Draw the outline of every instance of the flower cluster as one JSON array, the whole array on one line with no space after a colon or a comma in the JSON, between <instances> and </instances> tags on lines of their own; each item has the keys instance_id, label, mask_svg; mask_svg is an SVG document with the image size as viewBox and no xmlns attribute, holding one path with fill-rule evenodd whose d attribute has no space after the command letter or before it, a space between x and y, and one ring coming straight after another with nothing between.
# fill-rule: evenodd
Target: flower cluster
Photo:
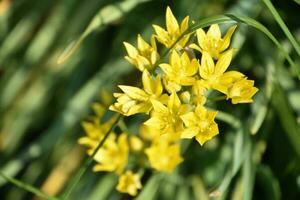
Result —
<instances>
[{"instance_id":1,"label":"flower cluster","mask_svg":"<svg viewBox=\"0 0 300 200\"><path fill-rule=\"evenodd\" d=\"M210 91L214 90L226 96L226 99L230 99L233 104L253 102L252 97L258 90L254 85L254 81L250 80L243 74L237 71L227 71L236 49L230 48L231 39L236 27L235 25L229 28L229 29L223 38L219 26L216 24L211 25L206 33L201 27L196 32L197 42L195 44L191 37L191 33L186 33L189 27L189 17L186 17L179 25L170 8L168 7L166 13L166 29L156 25L153 25L156 34L152 35L150 46L139 34L137 39L138 49L128 43L124 43L128 54L125 58L142 72L142 88L130 86L120 85L121 93L113 93L117 99L116 103L110 106L111 110L118 112L126 116L142 113L151 116L144 124L159 133L159 135L167 135L174 139L168 144L156 145L156 148L170 148L181 138L195 138L202 145L219 133L218 126L215 120L218 111L212 111L205 106L207 95ZM170 50L168 62L159 62L160 55L157 50L157 46L156 42L160 43ZM147 150L147 156L153 154L154 150ZM201 59L197 59L198 54ZM159 166L155 164L151 166Z\"/></svg>"},{"instance_id":2,"label":"flower cluster","mask_svg":"<svg viewBox=\"0 0 300 200\"><path fill-rule=\"evenodd\" d=\"M119 134L111 132L102 147L95 153L93 158L96 163L93 168L93 171L98 172L100 171L113 172L119 177L119 182L117 186L117 190L121 192L127 193L133 196L137 195L137 190L141 188L140 178L139 174L135 174L130 170L125 170L129 159L130 151L139 151L142 147L143 144L139 138L133 135L123 132ZM96 115L91 116L89 120L82 122L82 126L86 132L86 136L81 137L78 141L78 143L87 147L87 154L91 156L96 149L99 143L105 136L108 131L116 120L116 117L112 117L105 122L101 122L106 110L105 106L99 103L95 103L92 107Z\"/></svg>"},{"instance_id":3,"label":"flower cluster","mask_svg":"<svg viewBox=\"0 0 300 200\"><path fill-rule=\"evenodd\" d=\"M124 45L128 55L124 58L141 72L141 87L119 85L121 92L113 94L117 101L108 108L125 116L129 116L141 113L149 117L140 126L140 132L136 135L130 134L123 129L123 133L111 133L102 147L95 153L94 160L98 163L92 168L96 171L111 171L120 176L117 190L134 196L142 186L140 181L141 169L138 174L133 171L149 165L155 170L170 173L183 161L180 150L180 140L195 138L201 146L219 133L218 125L215 120L218 112L208 108L206 104L209 100L208 95L213 91L217 91L224 99L231 100L232 104L245 103L251 103L253 95L259 90L254 85L254 81L248 80L246 76L237 71L227 71L236 49L230 48L231 38L237 26L231 26L223 38L218 24L211 25L206 33L202 28L196 30L195 38L189 30L189 17L184 18L180 26L169 7L166 12L166 29L153 24L155 34L151 35L150 44L145 41L140 34L137 38L137 48L124 41ZM81 123L87 135L79 139L79 143L88 146L87 154L91 155L99 142L103 139L105 134L115 121L114 117L103 123L100 122L105 110L99 103L93 106L96 115L90 121ZM168 59L164 60L165 58L159 54L158 49L159 45L163 45L169 50ZM142 163L128 164L129 156L143 158ZM197 42L192 40L197 37Z\"/></svg>"}]
</instances>

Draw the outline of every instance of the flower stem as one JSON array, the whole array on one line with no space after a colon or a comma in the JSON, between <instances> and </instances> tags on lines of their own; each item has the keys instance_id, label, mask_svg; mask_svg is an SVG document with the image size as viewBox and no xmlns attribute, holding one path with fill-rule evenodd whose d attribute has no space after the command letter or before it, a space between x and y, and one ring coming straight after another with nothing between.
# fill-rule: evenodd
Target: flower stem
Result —
<instances>
[{"instance_id":1,"label":"flower stem","mask_svg":"<svg viewBox=\"0 0 300 200\"><path fill-rule=\"evenodd\" d=\"M207 100L211 101L209 102L214 102L224 100L227 98L224 94L223 96L219 96L210 98L208 96Z\"/></svg>"},{"instance_id":2,"label":"flower stem","mask_svg":"<svg viewBox=\"0 0 300 200\"><path fill-rule=\"evenodd\" d=\"M62 198L60 199L64 200L68 199L68 198L80 180L82 176L83 176L87 169L93 161L94 156L95 156L98 151L103 145L110 134L115 128L121 118L121 114L120 116L119 114L116 120L111 127L106 133L104 137L99 143L93 152L93 153L91 156L87 157L80 169L79 169L70 183L70 185L68 185L65 191L62 195Z\"/></svg>"}]
</instances>

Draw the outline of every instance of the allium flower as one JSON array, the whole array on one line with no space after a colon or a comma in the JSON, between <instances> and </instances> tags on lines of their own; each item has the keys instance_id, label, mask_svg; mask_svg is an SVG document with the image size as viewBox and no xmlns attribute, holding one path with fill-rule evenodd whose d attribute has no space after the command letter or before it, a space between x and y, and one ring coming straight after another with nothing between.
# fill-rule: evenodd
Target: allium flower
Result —
<instances>
[{"instance_id":1,"label":"allium flower","mask_svg":"<svg viewBox=\"0 0 300 200\"><path fill-rule=\"evenodd\" d=\"M247 77L243 74L239 72L235 71L229 71L220 76L218 80L214 86L215 89L223 93L227 96L227 100L228 99L230 98L233 104L244 103L249 103L253 102L252 98L254 95L258 90L258 88L254 87L254 81L250 80L247 80Z\"/></svg>"},{"instance_id":2,"label":"allium flower","mask_svg":"<svg viewBox=\"0 0 300 200\"><path fill-rule=\"evenodd\" d=\"M181 138L190 138L188 139L195 137L198 142L202 145L207 141L214 137L214 136L218 134L218 126L214 120L217 113L217 112L213 111L209 111L204 107L200 105L198 105L195 110L194 112L190 112L181 116L182 119L186 127L184 131L182 133Z\"/></svg>"},{"instance_id":3,"label":"allium flower","mask_svg":"<svg viewBox=\"0 0 300 200\"><path fill-rule=\"evenodd\" d=\"M141 189L142 187L142 185L140 181L140 176L137 174L135 174L131 171L129 170L120 176L119 181L117 187L116 187L119 192L126 193L130 194L132 196L136 196L137 194L138 189Z\"/></svg>"},{"instance_id":4,"label":"allium flower","mask_svg":"<svg viewBox=\"0 0 300 200\"><path fill-rule=\"evenodd\" d=\"M193 77L197 72L200 66L197 60L195 59L190 59L187 53L183 52L184 53L180 56L174 49L171 54L169 64L165 63L159 65L166 75L168 81L171 81L178 85L179 88L182 88L179 86L186 86L193 85L195 81L195 78ZM177 89L175 88L168 89L172 91L177 91Z\"/></svg>"},{"instance_id":5,"label":"allium flower","mask_svg":"<svg viewBox=\"0 0 300 200\"><path fill-rule=\"evenodd\" d=\"M178 116L180 116L187 112L189 106L185 104L181 104L180 100L175 92L173 93L172 93L168 101L167 106L158 101L154 100L152 102L153 106L153 110L151 114L151 118L144 123L146 125L158 130L162 134L168 134L173 135L177 140L180 136L181 132L183 129L183 124L181 118Z\"/></svg>"},{"instance_id":6,"label":"allium flower","mask_svg":"<svg viewBox=\"0 0 300 200\"><path fill-rule=\"evenodd\" d=\"M129 146L127 140L127 133L123 133L117 138L115 134L110 135L104 144L98 151L95 155L94 159L97 163L93 168L94 171L113 171L118 175L122 173L126 164L127 164L128 157L129 151Z\"/></svg>"},{"instance_id":7,"label":"allium flower","mask_svg":"<svg viewBox=\"0 0 300 200\"><path fill-rule=\"evenodd\" d=\"M183 159L180 154L180 148L179 144L170 144L169 141L159 138L153 142L151 146L152 147L147 148L145 151L149 159L151 167L159 171L171 173L177 165L178 166L183 160Z\"/></svg>"},{"instance_id":8,"label":"allium flower","mask_svg":"<svg viewBox=\"0 0 300 200\"><path fill-rule=\"evenodd\" d=\"M111 118L107 121L103 123L100 123L100 119L101 119L103 115L105 110L103 106L100 104L93 104L93 109L96 114L95 116L90 116L91 120L89 121L83 121L81 124L85 131L86 135L86 136L80 138L78 141L79 144L84 145L88 147L87 152L90 156L93 153L99 142L100 141L101 141L105 134L110 128L114 122L116 118L114 117Z\"/></svg>"},{"instance_id":9,"label":"allium flower","mask_svg":"<svg viewBox=\"0 0 300 200\"><path fill-rule=\"evenodd\" d=\"M135 152L139 152L143 147L144 144L142 140L138 137L134 135L131 135L129 138L130 149Z\"/></svg>"},{"instance_id":10,"label":"allium flower","mask_svg":"<svg viewBox=\"0 0 300 200\"><path fill-rule=\"evenodd\" d=\"M206 90L204 81L202 80L197 80L192 87L192 94L191 99L193 104L194 103L196 105L204 105L206 101L206 97L205 94Z\"/></svg>"},{"instance_id":11,"label":"allium flower","mask_svg":"<svg viewBox=\"0 0 300 200\"><path fill-rule=\"evenodd\" d=\"M222 76L229 66L233 55L233 49L230 49L222 54L216 63L216 65L212 58L208 53L204 52L202 55L201 62L201 66L199 70L199 73L201 77L204 81L203 80L203 85L207 87L208 89L212 88L215 89L215 85L217 84L221 84L223 83L218 80Z\"/></svg>"},{"instance_id":12,"label":"allium flower","mask_svg":"<svg viewBox=\"0 0 300 200\"><path fill-rule=\"evenodd\" d=\"M258 90L258 88L254 87L254 81L252 80L247 80L248 79L245 77L238 79L228 86L226 94L228 99L230 97L233 104L244 103L249 103L253 102L252 98L254 95Z\"/></svg>"},{"instance_id":13,"label":"allium flower","mask_svg":"<svg viewBox=\"0 0 300 200\"><path fill-rule=\"evenodd\" d=\"M170 48L183 34L188 28L189 16L185 17L181 23L179 27L179 25L170 8L171 7L167 7L166 14L166 30L161 27L157 25L153 25L153 27L157 35L156 36L157 40L168 48ZM177 46L184 47L187 42L189 39L189 33L181 38L180 41L177 42Z\"/></svg>"},{"instance_id":14,"label":"allium flower","mask_svg":"<svg viewBox=\"0 0 300 200\"><path fill-rule=\"evenodd\" d=\"M125 41L124 44L128 54L129 55L124 58L128 61L138 69L142 71L146 70L144 69L151 70L154 68L155 64L159 58L159 54L157 53L157 49L155 39L153 36L151 39L151 45L150 45L143 39L141 35L138 35L137 41L137 45L138 47L137 49L133 46Z\"/></svg>"},{"instance_id":15,"label":"allium flower","mask_svg":"<svg viewBox=\"0 0 300 200\"><path fill-rule=\"evenodd\" d=\"M229 29L224 37L225 38L221 38L221 32L219 27L218 24L214 24L210 26L210 27L206 34L203 29L197 29L196 33L197 35L198 45L194 44L191 44L190 47L195 49L203 53L206 52L212 57L217 60L220 56L220 54L228 48L231 40L231 38L237 26L236 25L229 28Z\"/></svg>"},{"instance_id":16,"label":"allium flower","mask_svg":"<svg viewBox=\"0 0 300 200\"><path fill-rule=\"evenodd\" d=\"M117 99L117 102L111 106L109 109L120 113L124 115L129 116L138 113L148 113L152 108L151 100L155 100L164 101L168 98L166 94L162 94L163 90L161 79L159 75L154 79L151 76L147 70L144 70L142 78L143 85L143 89L136 87L120 85L119 88L125 93L114 93L114 95Z\"/></svg>"}]
</instances>

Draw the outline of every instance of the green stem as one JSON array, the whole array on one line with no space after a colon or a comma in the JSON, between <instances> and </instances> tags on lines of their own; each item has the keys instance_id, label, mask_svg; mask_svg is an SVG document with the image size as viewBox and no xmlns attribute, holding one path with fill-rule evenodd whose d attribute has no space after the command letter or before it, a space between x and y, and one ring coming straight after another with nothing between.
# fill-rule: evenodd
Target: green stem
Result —
<instances>
[{"instance_id":1,"label":"green stem","mask_svg":"<svg viewBox=\"0 0 300 200\"><path fill-rule=\"evenodd\" d=\"M212 98L208 97L207 96L207 100L211 102L214 102L224 100L227 98L224 94L223 96L211 97Z\"/></svg>"},{"instance_id":2,"label":"green stem","mask_svg":"<svg viewBox=\"0 0 300 200\"><path fill-rule=\"evenodd\" d=\"M66 189L62 196L62 200L64 200L68 199L68 198L80 180L82 176L83 176L87 169L93 161L94 156L95 156L98 151L103 145L110 134L113 131L117 125L121 117L121 115L119 115L114 123L111 127L105 134L104 138L100 141L98 145L93 152L93 153L91 156L87 157L80 169L78 170L70 184Z\"/></svg>"},{"instance_id":3,"label":"green stem","mask_svg":"<svg viewBox=\"0 0 300 200\"><path fill-rule=\"evenodd\" d=\"M300 56L300 47L293 35L291 33L286 25L275 8L270 0L262 0L267 7L268 8L275 19L291 43L299 56Z\"/></svg>"},{"instance_id":4,"label":"green stem","mask_svg":"<svg viewBox=\"0 0 300 200\"><path fill-rule=\"evenodd\" d=\"M5 179L5 180L22 189L32 193L42 198L49 200L59 200L55 197L53 197L44 192L37 188L29 184L16 179L11 177L7 176L0 171L0 176Z\"/></svg>"}]
</instances>

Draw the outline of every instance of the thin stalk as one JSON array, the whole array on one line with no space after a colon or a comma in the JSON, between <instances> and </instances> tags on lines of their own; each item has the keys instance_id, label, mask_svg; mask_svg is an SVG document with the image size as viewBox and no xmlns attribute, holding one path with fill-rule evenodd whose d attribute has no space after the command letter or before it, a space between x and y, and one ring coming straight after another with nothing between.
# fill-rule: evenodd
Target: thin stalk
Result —
<instances>
[{"instance_id":1,"label":"thin stalk","mask_svg":"<svg viewBox=\"0 0 300 200\"><path fill-rule=\"evenodd\" d=\"M267 7L270 11L273 16L289 40L299 56L300 56L300 47L298 43L294 37L291 33L289 29L282 19L281 17L275 8L270 0L262 0Z\"/></svg>"},{"instance_id":2,"label":"thin stalk","mask_svg":"<svg viewBox=\"0 0 300 200\"><path fill-rule=\"evenodd\" d=\"M82 176L83 176L87 169L93 161L94 156L95 156L98 151L103 145L110 134L115 128L121 118L121 114L120 116L119 114L116 120L111 127L105 134L104 138L100 141L98 145L93 152L93 153L91 156L87 157L80 169L78 170L70 184L66 189L64 193L63 194L61 199L64 200L68 199L68 198L80 180Z\"/></svg>"},{"instance_id":3,"label":"thin stalk","mask_svg":"<svg viewBox=\"0 0 300 200\"><path fill-rule=\"evenodd\" d=\"M219 101L227 99L228 98L224 95L221 96L213 97L210 98L209 96L207 99L208 101L213 102Z\"/></svg>"},{"instance_id":4,"label":"thin stalk","mask_svg":"<svg viewBox=\"0 0 300 200\"><path fill-rule=\"evenodd\" d=\"M44 192L39 189L35 187L30 184L26 183L11 177L7 176L0 171L0 176L5 179L5 180L22 189L32 193L44 199L51 200L59 200L55 197L53 197Z\"/></svg>"}]
</instances>

